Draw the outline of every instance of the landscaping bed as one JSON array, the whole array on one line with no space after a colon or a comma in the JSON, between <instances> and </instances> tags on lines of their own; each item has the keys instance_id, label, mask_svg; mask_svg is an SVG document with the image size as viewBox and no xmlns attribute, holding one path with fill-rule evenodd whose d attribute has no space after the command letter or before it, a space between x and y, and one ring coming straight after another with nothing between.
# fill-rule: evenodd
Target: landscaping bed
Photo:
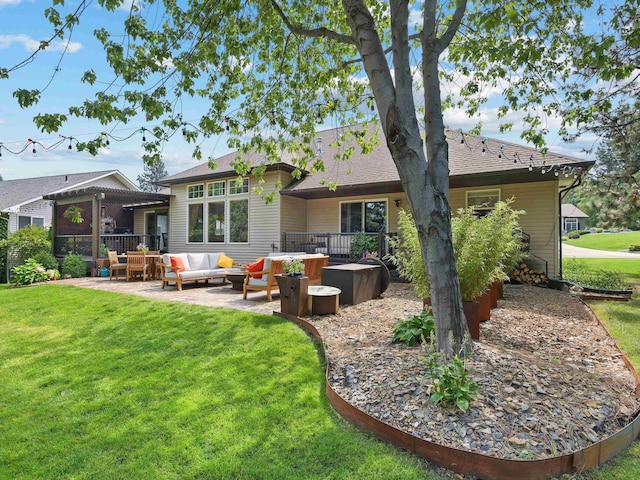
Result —
<instances>
[{"instance_id":1,"label":"landscaping bed","mask_svg":"<svg viewBox=\"0 0 640 480\"><path fill-rule=\"evenodd\" d=\"M466 413L432 405L428 395L430 384L424 377L428 371L423 347L408 347L391 343L393 322L420 312L422 305L410 285L392 284L383 297L343 309L336 315L311 317L310 321L319 331L325 341L331 386L348 402L383 422L422 438L444 445L506 459L541 459L573 452L596 442L620 430L640 407L632 374L624 365L614 342L581 302L565 292L520 285L506 285L505 297L492 312L492 320L481 325L481 337L467 363L479 388L479 395Z\"/></svg>"}]
</instances>

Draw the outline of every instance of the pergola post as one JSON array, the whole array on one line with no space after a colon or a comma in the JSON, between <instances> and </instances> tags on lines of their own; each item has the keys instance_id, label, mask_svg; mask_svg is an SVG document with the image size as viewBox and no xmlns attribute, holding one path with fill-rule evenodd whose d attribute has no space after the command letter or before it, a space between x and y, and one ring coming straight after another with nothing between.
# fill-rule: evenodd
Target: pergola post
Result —
<instances>
[{"instance_id":1,"label":"pergola post","mask_svg":"<svg viewBox=\"0 0 640 480\"><path fill-rule=\"evenodd\" d=\"M101 204L105 194L95 194L92 200L92 221L91 225L92 237L92 261L95 269L100 249L100 232L101 220L100 216L101 208Z\"/></svg>"}]
</instances>

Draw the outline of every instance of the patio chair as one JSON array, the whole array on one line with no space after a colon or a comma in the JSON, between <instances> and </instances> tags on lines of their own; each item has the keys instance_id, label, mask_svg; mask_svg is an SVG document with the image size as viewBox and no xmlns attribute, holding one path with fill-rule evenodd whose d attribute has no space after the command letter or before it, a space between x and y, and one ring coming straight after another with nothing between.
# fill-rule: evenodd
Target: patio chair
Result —
<instances>
[{"instance_id":1,"label":"patio chair","mask_svg":"<svg viewBox=\"0 0 640 480\"><path fill-rule=\"evenodd\" d=\"M142 275L142 280L145 281L147 277L147 272L149 268L148 261L145 255L145 252L131 251L127 251L127 266L126 270L127 274L127 281L129 281L135 277L138 272Z\"/></svg>"},{"instance_id":2,"label":"patio chair","mask_svg":"<svg viewBox=\"0 0 640 480\"><path fill-rule=\"evenodd\" d=\"M155 256L155 257L148 258L148 262L150 271L149 274L151 279L161 279L162 275L162 258L159 250L150 250L145 253L146 257Z\"/></svg>"},{"instance_id":3,"label":"patio chair","mask_svg":"<svg viewBox=\"0 0 640 480\"><path fill-rule=\"evenodd\" d=\"M117 252L113 251L108 251L109 267L109 277L111 281L114 271L117 281L119 278L119 272L124 271L126 276L127 263L120 263L117 254Z\"/></svg>"}]
</instances>

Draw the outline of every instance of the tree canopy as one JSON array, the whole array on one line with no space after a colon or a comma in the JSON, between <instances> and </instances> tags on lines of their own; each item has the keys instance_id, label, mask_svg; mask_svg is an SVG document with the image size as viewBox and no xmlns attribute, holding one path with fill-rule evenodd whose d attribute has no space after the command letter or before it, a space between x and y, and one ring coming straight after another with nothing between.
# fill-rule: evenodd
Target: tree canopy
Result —
<instances>
[{"instance_id":1,"label":"tree canopy","mask_svg":"<svg viewBox=\"0 0 640 480\"><path fill-rule=\"evenodd\" d=\"M160 179L168 175L164 163L161 159L157 159L154 161L149 163L145 163L143 168L143 173L137 176L137 181L141 189L142 190L148 192L158 192L161 187L155 183Z\"/></svg>"},{"instance_id":2,"label":"tree canopy","mask_svg":"<svg viewBox=\"0 0 640 480\"><path fill-rule=\"evenodd\" d=\"M317 122L329 118L339 125L360 122L367 107L374 103L392 157L396 165L417 227L432 296L438 348L450 354L468 346L456 267L451 242L451 214L448 201L448 156L442 112L445 107L457 107L474 117L493 90L501 91L503 102L495 110L504 130L521 123L523 138L542 148L551 124L559 118L558 134L569 135L590 124L597 114L617 108L617 94L628 94L637 63L635 56L620 49L638 46L637 0L597 5L590 0L533 0L528 2L407 0L373 1L356 0L301 2L294 0L203 0L186 3L170 0L133 2L121 32L96 29L95 36L102 44L114 78L99 78L95 70L87 69L79 80L96 87L96 95L62 112L44 113L34 119L43 131L54 132L72 116L95 119L105 125L141 117L157 124L149 133L147 162L158 159L163 143L179 130L194 146L194 156L202 159L199 140L229 131L228 146L239 151L234 165L239 174L255 173L259 178L265 167L252 169L242 155L249 151L263 152L269 161L276 161L286 151L299 168L313 172L324 168L324 160L312 149ZM83 0L73 11L65 12L61 0L55 0L46 13L60 38L79 24L88 4ZM197 122L186 122L182 112L183 99L197 99L203 110ZM13 94L22 107L36 103L42 92L20 89ZM124 0L98 0L102 7L110 12L122 6ZM99 137L80 146L96 152L104 140ZM363 151L368 151L370 140L355 131ZM587 14L593 14L602 24L587 24ZM9 75L16 67L0 69L0 77ZM441 93L442 80L451 87L446 96ZM512 112L521 112L521 120L515 120Z\"/></svg>"}]
</instances>

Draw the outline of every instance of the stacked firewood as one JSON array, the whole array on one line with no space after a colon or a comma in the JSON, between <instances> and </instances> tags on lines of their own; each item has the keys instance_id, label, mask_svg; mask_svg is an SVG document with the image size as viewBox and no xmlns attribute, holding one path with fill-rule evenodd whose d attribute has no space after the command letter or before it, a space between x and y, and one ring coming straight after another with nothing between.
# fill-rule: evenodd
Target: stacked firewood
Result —
<instances>
[{"instance_id":1,"label":"stacked firewood","mask_svg":"<svg viewBox=\"0 0 640 480\"><path fill-rule=\"evenodd\" d=\"M533 285L537 285L546 284L548 281L547 275L543 272L537 271L532 269L524 263L519 263L509 274L511 281Z\"/></svg>"}]
</instances>

